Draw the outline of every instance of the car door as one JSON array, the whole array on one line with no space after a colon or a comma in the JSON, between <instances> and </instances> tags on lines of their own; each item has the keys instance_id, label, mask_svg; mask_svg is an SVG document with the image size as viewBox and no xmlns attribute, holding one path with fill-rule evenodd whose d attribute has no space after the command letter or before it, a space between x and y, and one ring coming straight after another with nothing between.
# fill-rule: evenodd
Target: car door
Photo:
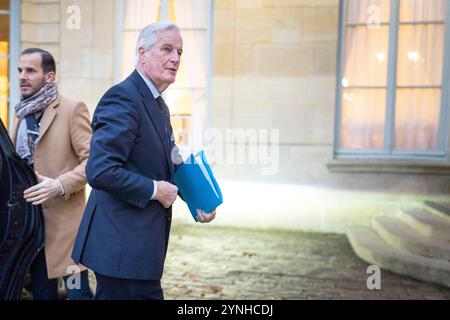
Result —
<instances>
[{"instance_id":1,"label":"car door","mask_svg":"<svg viewBox=\"0 0 450 320\"><path fill-rule=\"evenodd\" d=\"M23 199L23 191L36 183L36 177L31 167L24 162L17 154L2 121L0 121L0 299L6 300L21 298L24 279L31 263L39 251L44 249L44 226L41 206L34 206Z\"/></svg>"}]
</instances>

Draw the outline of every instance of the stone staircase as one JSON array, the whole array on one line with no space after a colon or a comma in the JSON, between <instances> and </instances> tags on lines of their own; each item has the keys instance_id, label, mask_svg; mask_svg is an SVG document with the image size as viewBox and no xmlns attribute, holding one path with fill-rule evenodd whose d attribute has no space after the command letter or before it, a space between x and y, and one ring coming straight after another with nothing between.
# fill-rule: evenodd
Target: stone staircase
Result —
<instances>
[{"instance_id":1,"label":"stone staircase","mask_svg":"<svg viewBox=\"0 0 450 320\"><path fill-rule=\"evenodd\" d=\"M362 259L369 263L377 265L384 269L400 274L406 275L424 281L436 283L450 287L450 204L443 204L426 201L423 209L403 210L395 217L379 217L372 220L372 228L364 227L350 227L347 231L347 236L356 254Z\"/></svg>"}]
</instances>

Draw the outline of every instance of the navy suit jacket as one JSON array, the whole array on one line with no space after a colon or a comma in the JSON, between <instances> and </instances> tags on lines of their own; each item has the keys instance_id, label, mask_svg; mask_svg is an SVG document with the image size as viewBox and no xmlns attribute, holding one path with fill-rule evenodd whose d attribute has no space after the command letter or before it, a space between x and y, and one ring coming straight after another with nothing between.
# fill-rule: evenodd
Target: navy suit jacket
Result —
<instances>
[{"instance_id":1,"label":"navy suit jacket","mask_svg":"<svg viewBox=\"0 0 450 320\"><path fill-rule=\"evenodd\" d=\"M163 116L158 104L140 74L135 70L127 79L109 89L100 100L95 111L92 122L93 134L89 156L86 167L87 180L92 189L79 229L72 254L73 260L103 275L126 279L157 280L161 279L168 242L171 220L171 208L167 209L158 201L150 200L154 189L153 180L173 181L174 164L171 158L171 151L175 146L173 141L169 141L163 122Z\"/></svg>"}]
</instances>

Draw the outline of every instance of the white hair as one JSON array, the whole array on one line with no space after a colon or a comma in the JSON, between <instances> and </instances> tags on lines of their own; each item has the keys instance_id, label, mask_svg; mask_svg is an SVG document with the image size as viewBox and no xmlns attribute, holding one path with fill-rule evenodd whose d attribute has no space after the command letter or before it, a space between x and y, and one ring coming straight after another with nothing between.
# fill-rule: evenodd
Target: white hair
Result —
<instances>
[{"instance_id":1,"label":"white hair","mask_svg":"<svg viewBox=\"0 0 450 320\"><path fill-rule=\"evenodd\" d=\"M177 25L171 22L156 22L151 24L150 24L143 28L140 33L137 40L136 47L136 65L139 60L139 49L144 47L144 50L148 50L155 44L158 39L157 36L160 31L169 30L175 30L180 31Z\"/></svg>"}]
</instances>

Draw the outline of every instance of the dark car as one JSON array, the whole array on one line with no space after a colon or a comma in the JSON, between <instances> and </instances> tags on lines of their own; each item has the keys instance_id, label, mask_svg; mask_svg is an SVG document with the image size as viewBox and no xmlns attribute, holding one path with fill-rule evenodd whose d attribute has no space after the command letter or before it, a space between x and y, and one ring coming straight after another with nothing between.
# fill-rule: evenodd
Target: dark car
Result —
<instances>
[{"instance_id":1,"label":"dark car","mask_svg":"<svg viewBox=\"0 0 450 320\"><path fill-rule=\"evenodd\" d=\"M36 177L31 167L17 155L2 121L0 121L0 300L21 299L25 277L32 261L39 251L44 249L44 226L41 206L35 206L25 201L23 197L24 190L37 183Z\"/></svg>"}]
</instances>

